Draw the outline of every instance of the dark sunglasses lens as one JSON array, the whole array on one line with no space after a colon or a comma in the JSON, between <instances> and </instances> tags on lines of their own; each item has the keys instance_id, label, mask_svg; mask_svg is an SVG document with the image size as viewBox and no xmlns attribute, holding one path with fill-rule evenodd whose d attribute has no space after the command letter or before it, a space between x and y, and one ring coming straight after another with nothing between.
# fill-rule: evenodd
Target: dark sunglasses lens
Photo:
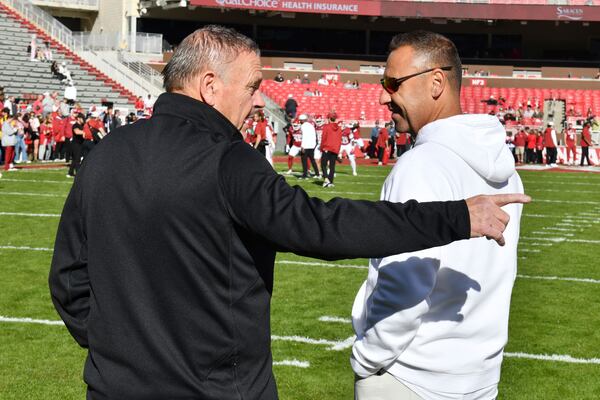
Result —
<instances>
[{"instance_id":1,"label":"dark sunglasses lens","mask_svg":"<svg viewBox=\"0 0 600 400\"><path fill-rule=\"evenodd\" d=\"M398 87L398 85L396 85L396 80L392 78L387 77L380 80L383 87L387 92L391 94L397 91Z\"/></svg>"}]
</instances>

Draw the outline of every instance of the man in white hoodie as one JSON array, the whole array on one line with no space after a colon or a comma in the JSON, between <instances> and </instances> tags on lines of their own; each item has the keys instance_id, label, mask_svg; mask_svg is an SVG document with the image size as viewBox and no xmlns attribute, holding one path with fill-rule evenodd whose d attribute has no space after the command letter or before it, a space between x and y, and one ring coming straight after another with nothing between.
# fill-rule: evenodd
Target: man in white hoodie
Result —
<instances>
[{"instance_id":1,"label":"man in white hoodie","mask_svg":"<svg viewBox=\"0 0 600 400\"><path fill-rule=\"evenodd\" d=\"M353 324L357 337L352 350L351 363L356 375L355 392L357 400L392 399L463 400L496 398L504 347L507 341L508 321L511 293L516 273L517 246L522 205L513 204L503 207L511 219L506 229L504 247L484 238L458 242L428 250L371 260L367 279L357 294L352 312ZM522 183L515 170L513 157L504 142L505 132L496 117L485 115L463 115L460 106L461 62L453 42L440 35L422 31L395 36L392 41L382 84L384 88L379 102L389 107L397 132L409 132L416 137L415 147L401 157L386 180L380 199L398 202L414 199L424 201L460 199L478 194L523 193ZM435 230L436 226L422 226L423 230Z\"/></svg>"}]
</instances>

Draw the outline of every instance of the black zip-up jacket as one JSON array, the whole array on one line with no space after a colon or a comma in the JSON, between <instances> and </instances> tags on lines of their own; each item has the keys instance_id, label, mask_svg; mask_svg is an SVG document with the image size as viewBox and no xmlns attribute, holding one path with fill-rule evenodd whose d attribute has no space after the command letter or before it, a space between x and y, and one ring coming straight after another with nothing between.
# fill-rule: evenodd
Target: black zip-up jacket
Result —
<instances>
[{"instance_id":1,"label":"black zip-up jacket","mask_svg":"<svg viewBox=\"0 0 600 400\"><path fill-rule=\"evenodd\" d=\"M49 281L53 302L71 334L89 353L83 370L89 398L118 400L157 399L277 400L270 348L270 306L276 250L331 260L361 257L380 257L437 246L468 237L471 229L465 201L401 204L334 199L328 202L309 197L301 188L289 186L256 150L244 143L237 129L227 119L211 107L181 94L161 94L151 119L120 128L103 139L86 158L67 199L58 230Z\"/></svg>"}]
</instances>

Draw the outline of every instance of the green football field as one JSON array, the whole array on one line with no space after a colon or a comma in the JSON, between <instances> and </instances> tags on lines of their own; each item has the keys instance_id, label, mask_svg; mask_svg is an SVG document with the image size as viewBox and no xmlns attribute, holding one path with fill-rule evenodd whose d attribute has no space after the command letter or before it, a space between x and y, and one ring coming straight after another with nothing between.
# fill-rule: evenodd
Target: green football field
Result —
<instances>
[{"instance_id":1,"label":"green football field","mask_svg":"<svg viewBox=\"0 0 600 400\"><path fill-rule=\"evenodd\" d=\"M520 171L526 190L535 200L524 208L519 249L519 274L515 284L511 309L509 340L503 367L499 399L599 399L600 392L600 174L539 171ZM47 288L47 277L59 215L72 182L65 177L65 170L9 171L0 180L0 399L85 399L82 371L85 352L76 345L54 311ZM353 377L348 360L353 336L349 316L355 294L367 274L367 260L328 262L281 253L277 258L272 306L272 325L274 367L281 399L353 399ZM335 188L323 189L316 180L301 181L287 176L288 183L301 185L312 195L327 199L337 196L374 200L378 199L381 186L390 168L359 166L359 176L353 178L346 165L338 170Z\"/></svg>"}]
</instances>

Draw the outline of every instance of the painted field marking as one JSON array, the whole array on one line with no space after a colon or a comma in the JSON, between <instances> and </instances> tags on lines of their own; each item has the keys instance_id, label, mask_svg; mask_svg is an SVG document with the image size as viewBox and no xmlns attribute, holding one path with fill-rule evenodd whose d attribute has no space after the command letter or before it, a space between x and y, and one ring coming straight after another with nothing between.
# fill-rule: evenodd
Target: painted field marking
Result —
<instances>
[{"instance_id":1,"label":"painted field marking","mask_svg":"<svg viewBox=\"0 0 600 400\"><path fill-rule=\"evenodd\" d=\"M534 276L518 274L517 275L518 278L526 279L539 280L559 281L576 282L585 283L600 284L600 280L593 279L589 278L580 278L568 277L546 276Z\"/></svg>"},{"instance_id":2,"label":"painted field marking","mask_svg":"<svg viewBox=\"0 0 600 400\"><path fill-rule=\"evenodd\" d=\"M577 227L581 225L572 223L565 222L560 222L555 224L558 226L566 226Z\"/></svg>"},{"instance_id":3,"label":"painted field marking","mask_svg":"<svg viewBox=\"0 0 600 400\"><path fill-rule=\"evenodd\" d=\"M545 227L541 229L547 230L558 231L571 232L575 232L575 230L570 228L551 227L550 227ZM580 231L581 231L581 229L577 230Z\"/></svg>"},{"instance_id":4,"label":"painted field marking","mask_svg":"<svg viewBox=\"0 0 600 400\"><path fill-rule=\"evenodd\" d=\"M290 360L273 361L273 366L289 366L301 368L309 368L311 364L307 361L301 361L294 359Z\"/></svg>"},{"instance_id":5,"label":"painted field marking","mask_svg":"<svg viewBox=\"0 0 600 400\"><path fill-rule=\"evenodd\" d=\"M23 246L19 246L3 245L5 246L0 245L0 250L17 250L34 251L38 251L53 252L53 249L47 248L33 247Z\"/></svg>"},{"instance_id":6,"label":"painted field marking","mask_svg":"<svg viewBox=\"0 0 600 400\"><path fill-rule=\"evenodd\" d=\"M34 217L47 217L56 218L60 217L60 214L53 214L33 213L29 213L9 212L0 212L0 215L9 216L13 216Z\"/></svg>"},{"instance_id":7,"label":"painted field marking","mask_svg":"<svg viewBox=\"0 0 600 400\"><path fill-rule=\"evenodd\" d=\"M533 243L527 243L527 246L531 246L546 247L550 247L554 245L551 243L539 243L535 242Z\"/></svg>"},{"instance_id":8,"label":"painted field marking","mask_svg":"<svg viewBox=\"0 0 600 400\"><path fill-rule=\"evenodd\" d=\"M550 355L544 354L531 354L519 352L514 353L512 352L505 352L504 355L505 357L516 358L530 359L546 361L564 362L568 363L589 364L600 364L600 358L582 359L574 358L569 355L558 355L554 354Z\"/></svg>"},{"instance_id":9,"label":"painted field marking","mask_svg":"<svg viewBox=\"0 0 600 400\"><path fill-rule=\"evenodd\" d=\"M556 217L551 215L537 214L529 214L526 213L522 214L522 217L539 218L545 218Z\"/></svg>"},{"instance_id":10,"label":"painted field marking","mask_svg":"<svg viewBox=\"0 0 600 400\"><path fill-rule=\"evenodd\" d=\"M539 253L542 251L538 249L518 248L518 252L533 253Z\"/></svg>"},{"instance_id":11,"label":"painted field marking","mask_svg":"<svg viewBox=\"0 0 600 400\"><path fill-rule=\"evenodd\" d=\"M66 198L67 193L63 195L46 193L38 193L18 192L4 192L0 191L0 195L7 195L22 196L43 197L57 197Z\"/></svg>"},{"instance_id":12,"label":"painted field marking","mask_svg":"<svg viewBox=\"0 0 600 400\"><path fill-rule=\"evenodd\" d=\"M328 346L327 350L336 351L340 351L345 349L351 347L355 339L354 335L346 339L340 341L336 341L324 339L314 339L306 337L300 336L284 336L272 335L271 338L274 341L285 341L308 344L315 345L323 345Z\"/></svg>"},{"instance_id":13,"label":"painted field marking","mask_svg":"<svg viewBox=\"0 0 600 400\"><path fill-rule=\"evenodd\" d=\"M530 233L532 234L545 235L555 235L558 233L556 232L552 232L538 231L534 231ZM572 233L559 233L567 237L572 237L575 235Z\"/></svg>"},{"instance_id":14,"label":"painted field marking","mask_svg":"<svg viewBox=\"0 0 600 400\"><path fill-rule=\"evenodd\" d=\"M352 323L350 318L346 318L331 316L323 316L318 318L319 321L323 322L340 323L344 323L348 324Z\"/></svg>"},{"instance_id":15,"label":"painted field marking","mask_svg":"<svg viewBox=\"0 0 600 400\"><path fill-rule=\"evenodd\" d=\"M16 318L12 317L0 316L0 322L19 323L39 324L48 325L64 326L64 322L61 320L47 320L43 319L21 318Z\"/></svg>"},{"instance_id":16,"label":"painted field marking","mask_svg":"<svg viewBox=\"0 0 600 400\"><path fill-rule=\"evenodd\" d=\"M599 201L587 201L567 200L561 200L541 199L536 199L532 201L535 203L541 202L546 203L556 203L577 204L584 204L597 205Z\"/></svg>"},{"instance_id":17,"label":"painted field marking","mask_svg":"<svg viewBox=\"0 0 600 400\"><path fill-rule=\"evenodd\" d=\"M55 183L68 184L72 184L73 182L72 180L68 181L67 180L63 181L51 180L43 180L23 179L3 178L0 180L3 182L23 182L44 183Z\"/></svg>"},{"instance_id":18,"label":"painted field marking","mask_svg":"<svg viewBox=\"0 0 600 400\"><path fill-rule=\"evenodd\" d=\"M591 186L600 186L600 183L581 182L563 181L544 181L544 184L568 185ZM530 183L535 184L539 184L539 182L533 181L521 181L525 184L529 184Z\"/></svg>"},{"instance_id":19,"label":"painted field marking","mask_svg":"<svg viewBox=\"0 0 600 400\"><path fill-rule=\"evenodd\" d=\"M325 191L319 192L323 194L328 193L333 194L352 195L378 195L378 193L372 192L355 192L335 191L330 191L327 189L323 190Z\"/></svg>"},{"instance_id":20,"label":"painted field marking","mask_svg":"<svg viewBox=\"0 0 600 400\"><path fill-rule=\"evenodd\" d=\"M281 260L274 263L277 264L292 265L315 266L326 267L330 268L334 268L363 269L368 269L368 266L364 265L337 264L318 262L311 262L295 261Z\"/></svg>"},{"instance_id":21,"label":"painted field marking","mask_svg":"<svg viewBox=\"0 0 600 400\"><path fill-rule=\"evenodd\" d=\"M563 242L580 243L600 244L600 240L577 239L566 238L562 237L549 238L545 238L537 237L539 238L531 237L520 237L521 240L530 240L551 241L557 243Z\"/></svg>"},{"instance_id":22,"label":"painted field marking","mask_svg":"<svg viewBox=\"0 0 600 400\"><path fill-rule=\"evenodd\" d=\"M529 188L528 187L527 192L564 192L564 190L552 189L541 189ZM582 193L597 194L598 192L599 191L595 191L577 190L577 193Z\"/></svg>"}]
</instances>

